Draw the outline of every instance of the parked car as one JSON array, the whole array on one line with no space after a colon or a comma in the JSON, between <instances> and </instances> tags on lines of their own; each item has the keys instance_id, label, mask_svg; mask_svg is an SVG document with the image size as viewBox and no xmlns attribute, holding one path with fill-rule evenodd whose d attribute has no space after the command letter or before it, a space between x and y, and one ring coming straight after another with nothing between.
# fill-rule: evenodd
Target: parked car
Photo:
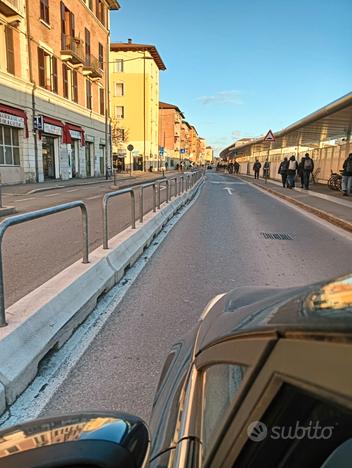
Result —
<instances>
[{"instance_id":1,"label":"parked car","mask_svg":"<svg viewBox=\"0 0 352 468\"><path fill-rule=\"evenodd\" d=\"M149 435L147 427L139 418L118 413L77 415L29 423L0 432L0 467L53 467L85 465L111 467L233 467L345 468L352 467L352 275L306 287L283 289L243 287L215 297L206 307L194 329L175 344L165 362L153 404Z\"/></svg>"},{"instance_id":2,"label":"parked car","mask_svg":"<svg viewBox=\"0 0 352 468\"><path fill-rule=\"evenodd\" d=\"M208 165L207 168L207 170L212 170L213 169L212 165Z\"/></svg>"}]
</instances>

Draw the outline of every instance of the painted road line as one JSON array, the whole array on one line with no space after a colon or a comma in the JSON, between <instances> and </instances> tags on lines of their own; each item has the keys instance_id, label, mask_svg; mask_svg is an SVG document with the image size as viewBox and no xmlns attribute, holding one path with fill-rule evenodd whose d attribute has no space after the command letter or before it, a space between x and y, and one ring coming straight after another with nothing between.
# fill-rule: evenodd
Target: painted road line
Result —
<instances>
[{"instance_id":1,"label":"painted road line","mask_svg":"<svg viewBox=\"0 0 352 468\"><path fill-rule=\"evenodd\" d=\"M224 187L224 190L227 190L228 194L231 195L233 194L231 188L229 187Z\"/></svg>"},{"instance_id":2,"label":"painted road line","mask_svg":"<svg viewBox=\"0 0 352 468\"><path fill-rule=\"evenodd\" d=\"M79 190L77 187L76 189L72 189L65 191L68 192L74 192Z\"/></svg>"},{"instance_id":3,"label":"painted road line","mask_svg":"<svg viewBox=\"0 0 352 468\"><path fill-rule=\"evenodd\" d=\"M30 198L19 199L15 201L17 202L25 201L35 199L35 197L28 197Z\"/></svg>"},{"instance_id":4,"label":"painted road line","mask_svg":"<svg viewBox=\"0 0 352 468\"><path fill-rule=\"evenodd\" d=\"M54 194L45 195L45 197L52 197L58 195L58 193L52 193Z\"/></svg>"},{"instance_id":5,"label":"painted road line","mask_svg":"<svg viewBox=\"0 0 352 468\"><path fill-rule=\"evenodd\" d=\"M101 195L98 195L94 196L87 198L87 200L91 200L99 198L101 198Z\"/></svg>"}]
</instances>

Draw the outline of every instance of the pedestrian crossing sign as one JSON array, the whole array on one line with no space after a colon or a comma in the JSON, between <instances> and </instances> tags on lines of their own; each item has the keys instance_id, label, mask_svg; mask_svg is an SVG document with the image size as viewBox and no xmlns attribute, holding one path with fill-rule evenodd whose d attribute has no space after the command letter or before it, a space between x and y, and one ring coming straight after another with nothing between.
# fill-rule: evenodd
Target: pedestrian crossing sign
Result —
<instances>
[{"instance_id":1,"label":"pedestrian crossing sign","mask_svg":"<svg viewBox=\"0 0 352 468\"><path fill-rule=\"evenodd\" d=\"M272 130L269 130L264 139L264 141L274 142L275 140L274 134L273 134Z\"/></svg>"}]
</instances>

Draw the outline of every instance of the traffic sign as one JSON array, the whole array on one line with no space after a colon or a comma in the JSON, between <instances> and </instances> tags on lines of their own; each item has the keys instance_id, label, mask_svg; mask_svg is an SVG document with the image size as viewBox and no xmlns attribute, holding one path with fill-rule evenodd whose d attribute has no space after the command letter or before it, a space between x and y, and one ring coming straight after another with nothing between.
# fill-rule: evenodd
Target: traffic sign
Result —
<instances>
[{"instance_id":1,"label":"traffic sign","mask_svg":"<svg viewBox=\"0 0 352 468\"><path fill-rule=\"evenodd\" d=\"M134 150L134 146L131 144L130 143L127 147L128 151L133 151Z\"/></svg>"},{"instance_id":2,"label":"traffic sign","mask_svg":"<svg viewBox=\"0 0 352 468\"><path fill-rule=\"evenodd\" d=\"M159 155L162 156L164 153L164 147L160 147L159 151Z\"/></svg>"},{"instance_id":3,"label":"traffic sign","mask_svg":"<svg viewBox=\"0 0 352 468\"><path fill-rule=\"evenodd\" d=\"M181 148L180 151L181 154L185 154L186 152L187 151L183 148Z\"/></svg>"},{"instance_id":4,"label":"traffic sign","mask_svg":"<svg viewBox=\"0 0 352 468\"><path fill-rule=\"evenodd\" d=\"M269 130L264 139L264 141L274 142L275 140L274 134L273 134L272 130Z\"/></svg>"},{"instance_id":5,"label":"traffic sign","mask_svg":"<svg viewBox=\"0 0 352 468\"><path fill-rule=\"evenodd\" d=\"M39 131L43 131L44 129L44 119L42 115L38 115L40 116L34 116L33 121L34 119L34 128Z\"/></svg>"}]
</instances>

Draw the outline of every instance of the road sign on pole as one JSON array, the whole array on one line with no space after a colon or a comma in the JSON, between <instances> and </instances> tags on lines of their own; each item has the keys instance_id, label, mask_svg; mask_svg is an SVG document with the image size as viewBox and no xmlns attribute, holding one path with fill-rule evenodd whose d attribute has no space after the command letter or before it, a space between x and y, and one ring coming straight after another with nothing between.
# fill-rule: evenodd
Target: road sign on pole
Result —
<instances>
[{"instance_id":1,"label":"road sign on pole","mask_svg":"<svg viewBox=\"0 0 352 468\"><path fill-rule=\"evenodd\" d=\"M273 130L269 130L264 139L264 141L273 142L275 141L275 137L272 131Z\"/></svg>"}]
</instances>

